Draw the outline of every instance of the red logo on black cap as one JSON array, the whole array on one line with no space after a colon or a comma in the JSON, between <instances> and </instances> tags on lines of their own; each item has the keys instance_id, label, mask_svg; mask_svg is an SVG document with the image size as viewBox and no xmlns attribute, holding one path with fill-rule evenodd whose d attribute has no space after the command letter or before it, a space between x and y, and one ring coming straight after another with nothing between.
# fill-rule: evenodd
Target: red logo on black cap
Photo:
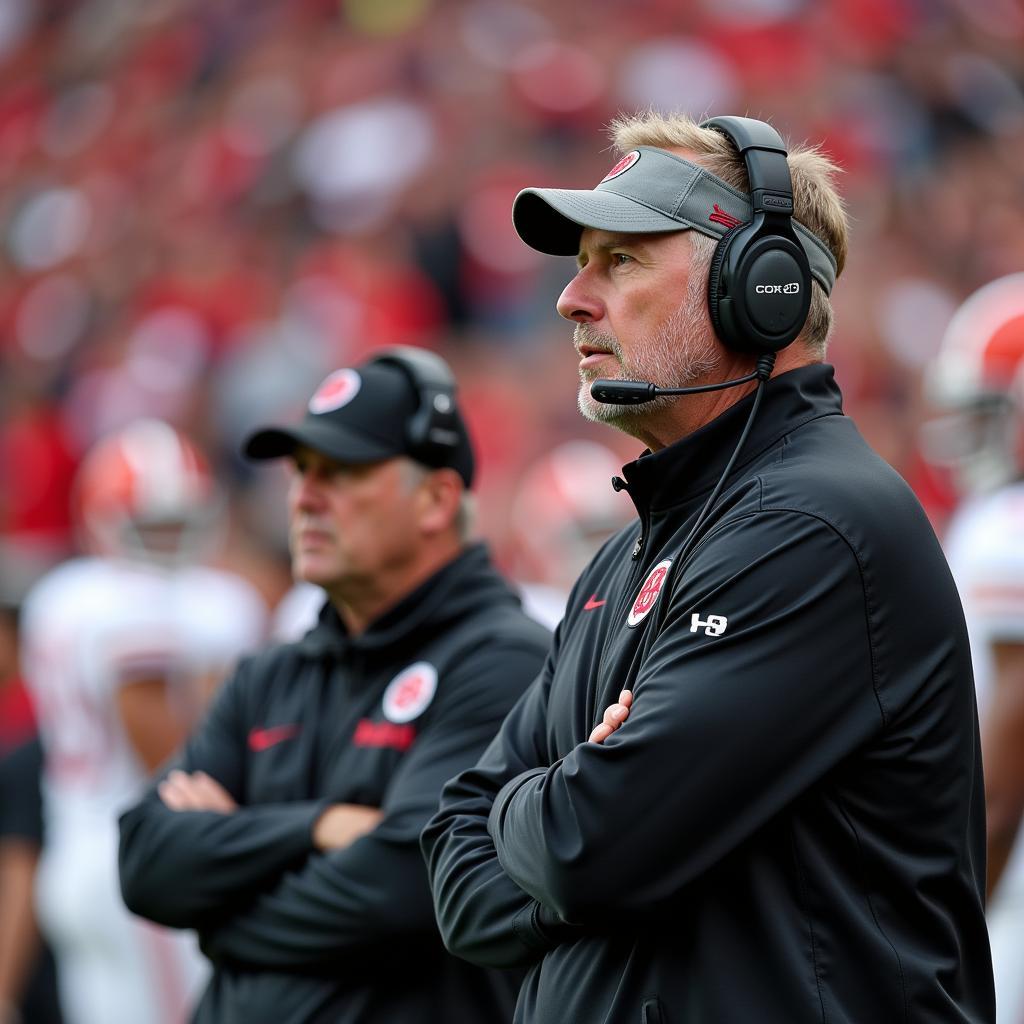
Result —
<instances>
[{"instance_id":1,"label":"red logo on black cap","mask_svg":"<svg viewBox=\"0 0 1024 1024\"><path fill-rule=\"evenodd\" d=\"M312 413L319 414L336 410L346 405L356 396L361 386L361 378L355 370L346 368L333 372L322 382L310 400L308 406Z\"/></svg>"},{"instance_id":2,"label":"red logo on black cap","mask_svg":"<svg viewBox=\"0 0 1024 1024\"><path fill-rule=\"evenodd\" d=\"M618 161L604 177L599 184L606 182L620 175L634 165L640 157L640 152L634 150Z\"/></svg>"}]
</instances>

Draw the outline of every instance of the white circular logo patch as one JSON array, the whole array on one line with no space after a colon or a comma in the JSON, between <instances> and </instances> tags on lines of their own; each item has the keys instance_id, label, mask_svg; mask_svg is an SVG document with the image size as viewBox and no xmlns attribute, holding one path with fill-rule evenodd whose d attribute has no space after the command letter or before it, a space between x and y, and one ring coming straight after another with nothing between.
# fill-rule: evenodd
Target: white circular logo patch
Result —
<instances>
[{"instance_id":1,"label":"white circular logo patch","mask_svg":"<svg viewBox=\"0 0 1024 1024\"><path fill-rule=\"evenodd\" d=\"M312 413L319 414L335 410L347 405L359 392L361 385L361 378L355 370L347 368L332 372L320 385L307 406Z\"/></svg>"},{"instance_id":2,"label":"white circular logo patch","mask_svg":"<svg viewBox=\"0 0 1024 1024\"><path fill-rule=\"evenodd\" d=\"M418 662L411 665L398 674L388 685L383 698L383 714L389 721L396 723L406 723L418 717L429 705L435 693L438 678L436 669L428 662Z\"/></svg>"},{"instance_id":3,"label":"white circular logo patch","mask_svg":"<svg viewBox=\"0 0 1024 1024\"><path fill-rule=\"evenodd\" d=\"M640 157L640 151L634 150L618 161L604 177L599 184L613 179L623 173L635 164Z\"/></svg>"},{"instance_id":4,"label":"white circular logo patch","mask_svg":"<svg viewBox=\"0 0 1024 1024\"><path fill-rule=\"evenodd\" d=\"M637 626L651 611L658 599L665 583L672 560L667 558L658 563L651 571L645 580L634 602L627 618L627 623L630 628Z\"/></svg>"}]
</instances>

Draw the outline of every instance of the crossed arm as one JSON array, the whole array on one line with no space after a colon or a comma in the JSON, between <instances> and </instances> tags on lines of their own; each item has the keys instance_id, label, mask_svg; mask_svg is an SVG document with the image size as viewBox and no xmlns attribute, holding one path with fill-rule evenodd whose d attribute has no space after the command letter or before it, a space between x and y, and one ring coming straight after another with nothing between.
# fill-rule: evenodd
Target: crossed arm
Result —
<instances>
[{"instance_id":1,"label":"crossed arm","mask_svg":"<svg viewBox=\"0 0 1024 1024\"><path fill-rule=\"evenodd\" d=\"M674 596L663 627L632 685L579 743L548 750L547 735L570 725L571 707L548 707L552 668L513 712L478 766L446 785L439 810L423 835L441 930L450 949L469 959L498 966L533 962L549 948L612 921L656 918L697 879L881 728L881 716L869 674L870 658L859 570L846 544L818 521L778 517L753 538L738 527L705 556L715 560L715 572L693 571ZM691 611L711 601L734 623L726 640L691 632ZM834 645L791 643L796 629L838 640ZM630 885L619 885L623 864L630 865ZM711 599L698 588L715 586ZM847 631L837 638L836 621Z\"/></svg>"},{"instance_id":2,"label":"crossed arm","mask_svg":"<svg viewBox=\"0 0 1024 1024\"><path fill-rule=\"evenodd\" d=\"M238 805L229 792L207 773L200 771L190 773L173 769L165 779L158 784L157 791L163 803L173 811L208 811L229 815L239 809ZM312 844L320 852L345 848L357 839L373 830L381 821L383 814L379 808L347 803L329 804L313 822Z\"/></svg>"},{"instance_id":3,"label":"crossed arm","mask_svg":"<svg viewBox=\"0 0 1024 1024\"><path fill-rule=\"evenodd\" d=\"M157 786L158 795L165 806L176 812L197 811L230 816L239 810L239 805L228 791L210 775L202 771L187 772L175 768ZM346 803L327 805L312 823L312 845L321 853L345 850L358 839L371 833L382 821L385 813L379 808ZM593 731L589 740L600 744L626 720L633 695L625 689L617 702L607 709L600 724Z\"/></svg>"},{"instance_id":4,"label":"crossed arm","mask_svg":"<svg viewBox=\"0 0 1024 1024\"><path fill-rule=\"evenodd\" d=\"M329 804L325 799L285 803L251 804L245 803L246 726L241 695L246 670L244 666L222 687L204 719L163 781L120 818L119 864L122 895L129 910L171 927L196 928L243 905L271 879L302 863L312 853L312 826Z\"/></svg>"},{"instance_id":5,"label":"crossed arm","mask_svg":"<svg viewBox=\"0 0 1024 1024\"><path fill-rule=\"evenodd\" d=\"M338 963L338 957L363 948L387 945L408 936L436 932L425 866L419 847L419 833L437 805L439 792L445 780L475 761L496 731L515 695L535 673L543 656L542 649L511 648L492 642L461 659L458 670L447 677L414 744L388 782L377 826L346 846L313 855L301 869L284 876L239 915L201 934L203 949L213 958L224 957L254 966L314 968ZM353 828L353 814L339 808L336 815L330 810L317 822L317 833L326 833L333 825L344 831Z\"/></svg>"},{"instance_id":6,"label":"crossed arm","mask_svg":"<svg viewBox=\"0 0 1024 1024\"><path fill-rule=\"evenodd\" d=\"M494 644L491 650L465 658L436 699L416 741L389 780L379 809L321 799L273 805L244 803L244 739L248 726L227 722L226 734L234 735L241 765L228 760L212 766L201 754L202 740L195 741L178 768L170 772L145 802L122 818L122 885L129 908L163 923L199 929L203 950L213 959L259 967L315 969L331 964L348 951L435 929L418 834L435 807L443 781L474 761L495 732L522 679L535 675L542 655L540 649L512 651ZM213 728L222 709L211 714L206 728Z\"/></svg>"}]
</instances>

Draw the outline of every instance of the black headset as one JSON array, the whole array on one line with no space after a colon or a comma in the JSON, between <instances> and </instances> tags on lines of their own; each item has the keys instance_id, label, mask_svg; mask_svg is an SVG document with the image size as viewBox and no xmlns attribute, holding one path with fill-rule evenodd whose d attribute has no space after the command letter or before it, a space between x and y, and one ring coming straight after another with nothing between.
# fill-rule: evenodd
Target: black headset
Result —
<instances>
[{"instance_id":1,"label":"black headset","mask_svg":"<svg viewBox=\"0 0 1024 1024\"><path fill-rule=\"evenodd\" d=\"M708 303L711 322L719 339L733 350L760 355L777 352L796 339L805 324L810 304L812 279L807 257L792 225L793 193L785 146L779 133L766 122L744 117L724 116L705 120L700 127L712 128L729 138L745 161L749 179L752 220L731 228L717 244L709 272Z\"/></svg>"},{"instance_id":2,"label":"black headset","mask_svg":"<svg viewBox=\"0 0 1024 1024\"><path fill-rule=\"evenodd\" d=\"M418 407L406 424L406 437L409 456L427 465L449 465L453 454L463 442L463 434L455 401L456 381L447 363L439 356L428 350L411 346L395 346L379 351L369 362L395 365L403 371L418 394Z\"/></svg>"}]
</instances>

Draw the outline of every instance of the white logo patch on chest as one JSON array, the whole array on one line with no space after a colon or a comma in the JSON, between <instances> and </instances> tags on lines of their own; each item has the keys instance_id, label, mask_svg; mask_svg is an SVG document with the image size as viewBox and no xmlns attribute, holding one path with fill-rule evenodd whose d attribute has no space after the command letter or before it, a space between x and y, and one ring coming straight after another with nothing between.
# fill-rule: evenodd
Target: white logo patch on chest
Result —
<instances>
[{"instance_id":1,"label":"white logo patch on chest","mask_svg":"<svg viewBox=\"0 0 1024 1024\"><path fill-rule=\"evenodd\" d=\"M436 690L438 676L436 668L428 662L417 662L402 670L388 685L383 697L382 707L384 716L390 721L396 723L406 723L418 717L430 704Z\"/></svg>"},{"instance_id":2,"label":"white logo patch on chest","mask_svg":"<svg viewBox=\"0 0 1024 1024\"><path fill-rule=\"evenodd\" d=\"M631 628L637 626L649 613L653 608L659 597L665 583L672 560L667 558L658 563L647 576L632 606L627 618L627 625Z\"/></svg>"}]
</instances>

